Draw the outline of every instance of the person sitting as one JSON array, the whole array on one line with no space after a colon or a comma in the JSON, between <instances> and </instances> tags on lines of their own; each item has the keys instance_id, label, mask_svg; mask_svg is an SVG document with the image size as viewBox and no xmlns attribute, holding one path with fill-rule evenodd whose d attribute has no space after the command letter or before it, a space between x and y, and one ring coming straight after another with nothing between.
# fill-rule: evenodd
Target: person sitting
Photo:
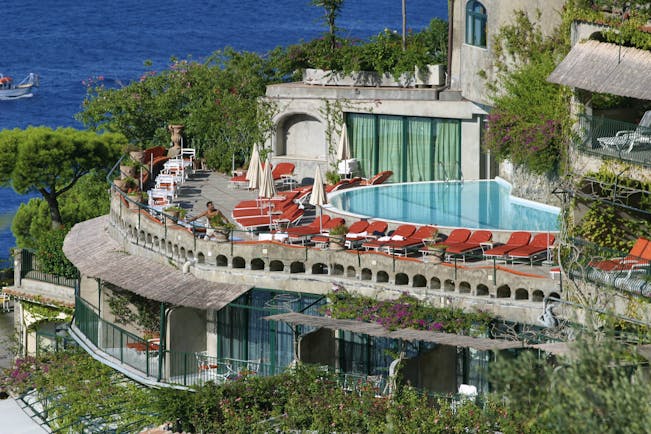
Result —
<instances>
[{"instance_id":1,"label":"person sitting","mask_svg":"<svg viewBox=\"0 0 651 434\"><path fill-rule=\"evenodd\" d=\"M200 218L205 217L208 223L210 218L216 216L220 216L223 220L227 221L224 215L220 210L216 209L212 201L208 201L206 204L206 210L200 214L197 215L188 219L187 218L187 223L192 222Z\"/></svg>"}]
</instances>

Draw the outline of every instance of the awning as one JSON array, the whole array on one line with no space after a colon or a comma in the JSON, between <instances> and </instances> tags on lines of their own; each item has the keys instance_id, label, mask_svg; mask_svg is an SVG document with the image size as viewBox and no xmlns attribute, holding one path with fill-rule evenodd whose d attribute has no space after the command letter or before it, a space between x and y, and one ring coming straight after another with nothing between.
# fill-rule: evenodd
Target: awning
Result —
<instances>
[{"instance_id":1,"label":"awning","mask_svg":"<svg viewBox=\"0 0 651 434\"><path fill-rule=\"evenodd\" d=\"M606 93L646 100L651 100L651 51L590 40L583 43L577 43L563 60L550 75L547 80L550 82L599 93Z\"/></svg>"},{"instance_id":2,"label":"awning","mask_svg":"<svg viewBox=\"0 0 651 434\"><path fill-rule=\"evenodd\" d=\"M410 329L404 329L393 331L389 330L378 324L359 321L315 316L292 312L264 317L265 320L285 322L291 324L298 324L334 330L344 330L356 333L379 337L412 341L423 341L446 345L473 348L479 350L499 350L513 348L524 348L524 343L520 341L509 341L438 332Z\"/></svg>"},{"instance_id":3,"label":"awning","mask_svg":"<svg viewBox=\"0 0 651 434\"><path fill-rule=\"evenodd\" d=\"M199 279L188 273L184 273L178 269L167 264L156 262L149 258L130 254L108 234L108 216L103 216L76 224L65 238L63 249L66 256L79 270L82 275L100 279L118 287L125 289L149 299L174 305L205 309L219 310L249 290L253 286L220 283Z\"/></svg>"}]
</instances>

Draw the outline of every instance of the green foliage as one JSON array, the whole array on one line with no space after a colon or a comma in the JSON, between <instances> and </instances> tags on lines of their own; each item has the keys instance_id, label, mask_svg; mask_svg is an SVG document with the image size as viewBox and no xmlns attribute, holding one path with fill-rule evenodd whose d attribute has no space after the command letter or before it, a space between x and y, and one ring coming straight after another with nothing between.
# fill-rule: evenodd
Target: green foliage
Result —
<instances>
[{"instance_id":1,"label":"green foliage","mask_svg":"<svg viewBox=\"0 0 651 434\"><path fill-rule=\"evenodd\" d=\"M651 34L643 29L651 16L651 10L647 1L603 0L589 0L577 2L569 9L572 19L602 24L611 28L601 31L601 39L607 42L647 50L651 49Z\"/></svg>"},{"instance_id":2,"label":"green foliage","mask_svg":"<svg viewBox=\"0 0 651 434\"><path fill-rule=\"evenodd\" d=\"M167 125L172 121L184 125L185 144L194 147L200 156L205 157L209 167L223 171L230 169L233 155L240 166L254 143L263 143L273 129L272 117L274 110L273 104L261 98L268 83L276 80L266 61L256 53L238 52L228 48L212 55L203 63L186 60L172 60L170 68L159 73L151 71L143 75L140 79L121 88L108 88L101 82L94 82L88 88L83 111L76 116L86 126L95 130L119 131L125 135L130 143L146 144L148 146L167 145L170 141Z\"/></svg>"},{"instance_id":3,"label":"green foliage","mask_svg":"<svg viewBox=\"0 0 651 434\"><path fill-rule=\"evenodd\" d=\"M484 312L467 313L457 308L438 308L424 305L416 298L405 293L396 300L390 301L380 301L367 297L354 296L343 290L336 290L328 294L329 304L324 307L324 312L334 318L347 319L362 321L375 322L391 330L402 328L411 328L462 334L470 334L474 332L485 332L491 319L490 315Z\"/></svg>"},{"instance_id":4,"label":"green foliage","mask_svg":"<svg viewBox=\"0 0 651 434\"><path fill-rule=\"evenodd\" d=\"M66 227L71 227L76 223L107 214L109 209L109 199L107 193L107 185L104 171L93 170L89 174L84 176L69 190L59 196L58 201L62 220ZM21 204L12 222L12 230L18 247L37 250L39 246L39 240L46 236L51 229L50 210L46 200L39 198L33 198L27 203Z\"/></svg>"},{"instance_id":5,"label":"green foliage","mask_svg":"<svg viewBox=\"0 0 651 434\"><path fill-rule=\"evenodd\" d=\"M122 292L111 291L108 296L108 304L115 318L116 324L136 324L141 327L147 333L151 334L160 332L160 303L156 301L148 299L131 292L126 291Z\"/></svg>"},{"instance_id":6,"label":"green foliage","mask_svg":"<svg viewBox=\"0 0 651 434\"><path fill-rule=\"evenodd\" d=\"M107 168L116 160L124 140L124 136L117 134L98 134L86 131L80 131L70 128L61 128L54 130L44 127L29 127L24 130L5 130L0 132L0 154L4 157L0 163L0 185L13 187L15 191L21 194L39 192L48 203L52 228L60 228L64 225L59 205L59 196L73 187L79 179L94 169Z\"/></svg>"},{"instance_id":7,"label":"green foliage","mask_svg":"<svg viewBox=\"0 0 651 434\"><path fill-rule=\"evenodd\" d=\"M523 165L534 173L543 174L555 173L559 170L564 154L566 139L570 130L569 101L570 93L565 89L546 80L548 76L568 49L567 41L558 35L547 38L543 37L539 27L523 12L519 10L515 16L513 24L502 27L495 39L495 52L498 83L494 86L489 86L494 102L494 108L488 119L488 129L485 136L485 146L499 159L508 159L518 165Z\"/></svg>"},{"instance_id":8,"label":"green foliage","mask_svg":"<svg viewBox=\"0 0 651 434\"><path fill-rule=\"evenodd\" d=\"M365 41L338 38L333 50L329 40L318 39L284 48L278 47L271 52L269 58L271 66L277 71L277 75L287 79L300 80L303 69L314 68L348 73L363 71L374 71L380 73L389 73L397 78L403 73L413 74L415 66L424 66L428 64L445 64L447 59L447 22L439 19L433 19L428 28L422 31L408 34L406 50L402 50L402 39L400 34L387 29Z\"/></svg>"},{"instance_id":9,"label":"green foliage","mask_svg":"<svg viewBox=\"0 0 651 434\"><path fill-rule=\"evenodd\" d=\"M325 24L328 29L326 36L330 45L331 50L334 50L336 45L336 19L340 13L343 6L343 0L311 0L312 5L324 8L324 18Z\"/></svg>"},{"instance_id":10,"label":"green foliage","mask_svg":"<svg viewBox=\"0 0 651 434\"><path fill-rule=\"evenodd\" d=\"M39 358L28 357L17 360L14 367L6 371L1 383L14 393L23 393L31 389L36 389L51 427L55 432L58 428L66 432L82 432L90 422L99 423L104 422L108 425L115 424L114 432L134 432L158 422L158 417L154 415L151 404L153 391L130 381L113 369L93 359L82 351L68 351L50 354Z\"/></svg>"},{"instance_id":11,"label":"green foliage","mask_svg":"<svg viewBox=\"0 0 651 434\"><path fill-rule=\"evenodd\" d=\"M596 335L590 338L584 337L573 343L572 358L563 358L557 363L549 363L537 359L535 355L527 352L512 360L500 360L492 370L493 384L499 385L496 399L505 399L510 410L516 412L526 432L567 433L602 432L636 433L646 432L651 420L651 408L647 397L651 391L650 383L645 378L632 351L612 338Z\"/></svg>"},{"instance_id":12,"label":"green foliage","mask_svg":"<svg viewBox=\"0 0 651 434\"><path fill-rule=\"evenodd\" d=\"M69 278L78 278L79 274L77 269L66 257L62 250L63 243L68 230L64 229L53 229L41 235L38 241L38 247L36 254L39 265L40 271L58 276Z\"/></svg>"}]
</instances>

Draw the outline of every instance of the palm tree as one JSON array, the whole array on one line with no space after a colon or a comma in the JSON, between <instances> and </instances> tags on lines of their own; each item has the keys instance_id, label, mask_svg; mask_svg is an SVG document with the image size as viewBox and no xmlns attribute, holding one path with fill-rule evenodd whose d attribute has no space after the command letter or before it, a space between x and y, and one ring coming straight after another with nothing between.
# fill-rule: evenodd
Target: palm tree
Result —
<instances>
[{"instance_id":1,"label":"palm tree","mask_svg":"<svg viewBox=\"0 0 651 434\"><path fill-rule=\"evenodd\" d=\"M323 7L325 10L325 19L328 29L328 37L330 42L330 46L333 51L336 47L336 30L335 21L337 17L340 13L343 5L343 0L312 0L312 5L317 6Z\"/></svg>"}]
</instances>

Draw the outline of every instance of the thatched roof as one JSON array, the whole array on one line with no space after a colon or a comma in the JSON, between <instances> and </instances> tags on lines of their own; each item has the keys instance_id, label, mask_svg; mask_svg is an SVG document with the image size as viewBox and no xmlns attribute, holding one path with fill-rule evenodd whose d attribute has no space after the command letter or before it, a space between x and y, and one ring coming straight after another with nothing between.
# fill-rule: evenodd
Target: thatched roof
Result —
<instances>
[{"instance_id":1,"label":"thatched roof","mask_svg":"<svg viewBox=\"0 0 651 434\"><path fill-rule=\"evenodd\" d=\"M571 50L565 58L548 77L548 81L594 92L612 94L646 100L651 100L651 51L627 47L621 47L615 44L598 42L599 41L590 40L583 43L577 43Z\"/></svg>"},{"instance_id":2,"label":"thatched roof","mask_svg":"<svg viewBox=\"0 0 651 434\"><path fill-rule=\"evenodd\" d=\"M293 312L263 317L267 320L281 321L293 324L300 324L335 330L345 330L356 333L365 334L372 336L413 341L423 341L446 345L473 348L479 350L497 350L524 347L523 342L474 337L462 335L431 331L410 329L404 329L393 331L389 330L378 324L352 320L313 316Z\"/></svg>"},{"instance_id":3,"label":"thatched roof","mask_svg":"<svg viewBox=\"0 0 651 434\"><path fill-rule=\"evenodd\" d=\"M129 254L114 240L108 234L108 216L104 216L76 224L65 238L63 250L68 259L78 268L82 275L103 280L147 298L171 304L202 309L212 309L219 310L238 297L249 290L252 286L218 283L199 279L170 265L158 263L147 258Z\"/></svg>"}]
</instances>

